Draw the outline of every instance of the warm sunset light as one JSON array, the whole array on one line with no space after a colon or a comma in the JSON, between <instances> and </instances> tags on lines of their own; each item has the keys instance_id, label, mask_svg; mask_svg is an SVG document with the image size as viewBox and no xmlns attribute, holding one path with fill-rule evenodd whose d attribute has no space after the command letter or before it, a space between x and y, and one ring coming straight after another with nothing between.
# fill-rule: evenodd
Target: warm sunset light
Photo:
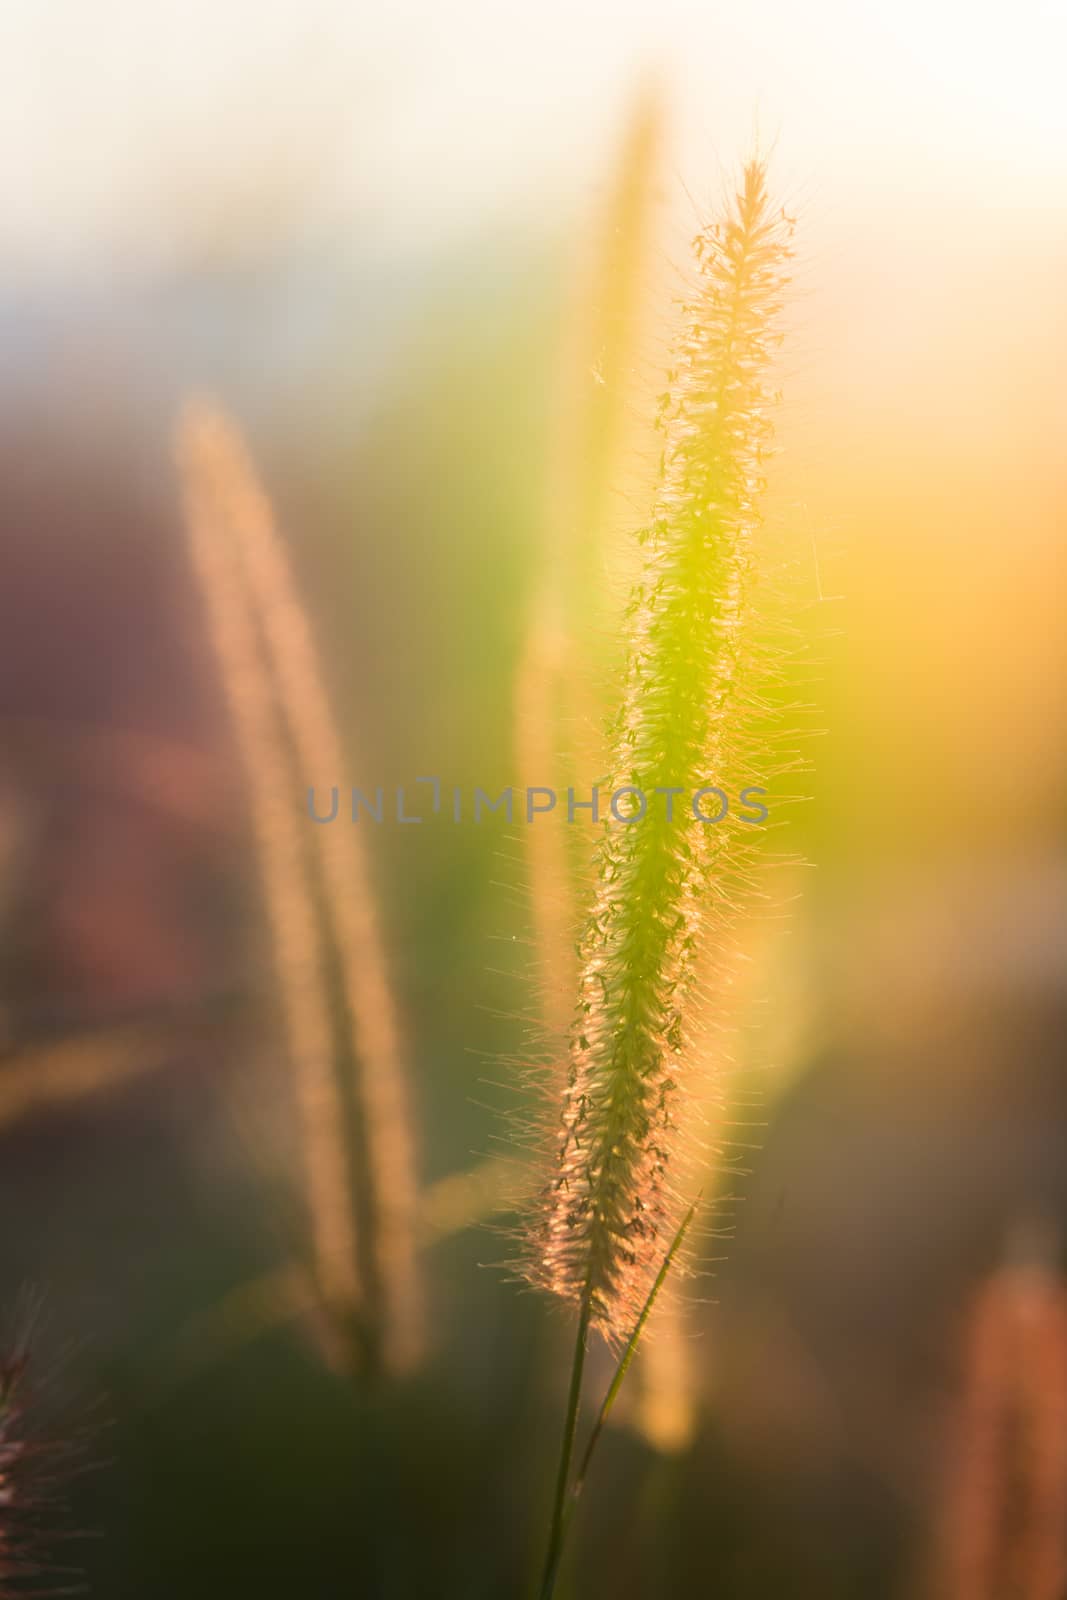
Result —
<instances>
[{"instance_id":1,"label":"warm sunset light","mask_svg":"<svg viewBox=\"0 0 1067 1600\"><path fill-rule=\"evenodd\" d=\"M438 0L8 0L0 40L0 1600L69 1593L136 1600L1067 1600L1067 625L1067 93L1067 14L1061 1L689 0Z\"/></svg>"}]
</instances>

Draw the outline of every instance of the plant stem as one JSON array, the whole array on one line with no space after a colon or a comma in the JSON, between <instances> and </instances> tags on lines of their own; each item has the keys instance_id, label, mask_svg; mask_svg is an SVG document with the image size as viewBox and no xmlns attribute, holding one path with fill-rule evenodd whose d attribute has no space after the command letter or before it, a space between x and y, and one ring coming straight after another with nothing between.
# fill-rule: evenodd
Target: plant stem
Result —
<instances>
[{"instance_id":1,"label":"plant stem","mask_svg":"<svg viewBox=\"0 0 1067 1600\"><path fill-rule=\"evenodd\" d=\"M550 1600L554 1592L562 1551L568 1486L577 1430L582 1382L591 1316L591 1297L587 1294L582 1298L572 1365L570 1387L562 1440L548 1547L540 1592L540 1600Z\"/></svg>"},{"instance_id":2,"label":"plant stem","mask_svg":"<svg viewBox=\"0 0 1067 1600\"><path fill-rule=\"evenodd\" d=\"M688 1209L674 1237L620 1359L613 1378L597 1416L584 1453L579 1464L570 1493L566 1498L559 1524L555 1555L557 1569L566 1537L586 1479L593 1454L618 1393L635 1355L647 1321L696 1213L699 1198ZM542 1589L541 1600L549 1600L552 1589Z\"/></svg>"},{"instance_id":3,"label":"plant stem","mask_svg":"<svg viewBox=\"0 0 1067 1600\"><path fill-rule=\"evenodd\" d=\"M573 1488L571 1509L582 1491L594 1451L624 1379L634 1358L646 1324L675 1259L682 1246L697 1209L697 1200L688 1209L673 1239L619 1361L613 1378L599 1412L578 1470Z\"/></svg>"}]
</instances>

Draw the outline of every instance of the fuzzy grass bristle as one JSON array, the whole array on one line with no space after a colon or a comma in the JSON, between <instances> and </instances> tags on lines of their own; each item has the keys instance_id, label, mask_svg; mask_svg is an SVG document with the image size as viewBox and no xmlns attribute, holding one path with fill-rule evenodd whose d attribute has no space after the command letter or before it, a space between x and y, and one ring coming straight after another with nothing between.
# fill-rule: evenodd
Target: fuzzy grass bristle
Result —
<instances>
[{"instance_id":1,"label":"fuzzy grass bristle","mask_svg":"<svg viewBox=\"0 0 1067 1600\"><path fill-rule=\"evenodd\" d=\"M725 218L701 231L694 246L699 289L688 305L661 414L664 445L658 492L650 525L641 536L644 569L629 612L631 630L626 696L612 734L612 790L631 785L647 798L644 816L604 827L597 850L595 900L580 943L581 974L569 1073L550 1178L530 1230L527 1272L532 1281L581 1306L590 1323L612 1337L623 1337L644 1301L683 1205L673 1182L679 1092L690 1058L697 984L705 944L728 898L733 829L698 821L686 803L692 793L738 767L738 730L745 724L746 634L764 464L771 437L769 377L790 256L791 223L770 199L763 162L748 164ZM664 790L687 797L669 813Z\"/></svg>"},{"instance_id":2,"label":"fuzzy grass bristle","mask_svg":"<svg viewBox=\"0 0 1067 1600\"><path fill-rule=\"evenodd\" d=\"M22 1297L9 1323L0 1333L0 1600L23 1600L84 1593L76 1571L53 1560L54 1548L75 1536L64 1524L66 1482L85 1465L81 1459L83 1442L75 1433L67 1438L56 1435L43 1417L34 1345L39 1307L35 1301Z\"/></svg>"}]
</instances>

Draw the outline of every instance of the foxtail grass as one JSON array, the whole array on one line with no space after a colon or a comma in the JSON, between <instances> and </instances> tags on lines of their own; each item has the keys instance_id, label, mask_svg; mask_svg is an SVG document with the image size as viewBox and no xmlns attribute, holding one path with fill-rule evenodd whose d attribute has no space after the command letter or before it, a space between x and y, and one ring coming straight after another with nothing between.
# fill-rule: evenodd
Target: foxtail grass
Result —
<instances>
[{"instance_id":1,"label":"foxtail grass","mask_svg":"<svg viewBox=\"0 0 1067 1600\"><path fill-rule=\"evenodd\" d=\"M598 674L586 648L590 617L600 606L612 491L618 488L620 449L639 339L640 291L647 272L655 190L663 136L663 99L658 83L648 81L635 98L613 179L568 300L550 438L541 558L516 685L517 766L524 786L551 784L560 792L580 780L580 757L599 769L604 704L594 688ZM530 898L545 1025L555 1048L567 1037L577 976L574 949L580 914L581 889L567 837L559 828L530 829L525 836Z\"/></svg>"},{"instance_id":2,"label":"foxtail grass","mask_svg":"<svg viewBox=\"0 0 1067 1600\"><path fill-rule=\"evenodd\" d=\"M409 1370L421 1356L424 1334L416 1234L418 1193L404 1053L367 859L354 829L309 825L301 802L324 771L347 789L344 753L325 690L311 632L270 507L237 428L216 406L201 400L186 408L177 440L191 549L210 618L211 632L243 759L301 1113L308 1195L317 1274L327 1302L358 1324L372 1359L395 1371ZM339 1072L349 1068L360 1134L357 1158ZM334 1018L330 974L336 972L342 1016Z\"/></svg>"},{"instance_id":3,"label":"foxtail grass","mask_svg":"<svg viewBox=\"0 0 1067 1600\"><path fill-rule=\"evenodd\" d=\"M1039 1258L1006 1263L992 1274L974 1298L966 1326L960 1399L946 1463L946 1481L929 1595L934 1600L1061 1600L1067 1589L1067 1284L1049 1262Z\"/></svg>"},{"instance_id":4,"label":"foxtail grass","mask_svg":"<svg viewBox=\"0 0 1067 1600\"><path fill-rule=\"evenodd\" d=\"M685 1090L698 1034L706 944L721 936L746 848L743 823L721 827L699 818L687 805L690 794L744 770L753 697L750 623L765 462L771 444L771 374L791 250L791 223L770 198L763 162L748 164L723 217L705 228L694 242L695 290L687 306L662 406L663 457L652 519L640 537L643 570L627 614L629 638L625 697L611 732L611 793L631 788L630 817L605 824L595 854L595 897L580 940L578 987L567 1080L548 1157L549 1175L526 1233L525 1270L530 1281L576 1307L575 1348L541 1597L553 1593L567 1520L568 1488L576 1444L586 1347L594 1329L625 1349L620 1383L668 1267L673 1264L691 1219L684 1190Z\"/></svg>"},{"instance_id":5,"label":"foxtail grass","mask_svg":"<svg viewBox=\"0 0 1067 1600\"><path fill-rule=\"evenodd\" d=\"M288 772L270 684L258 646L255 624L238 559L230 500L234 477L240 490L246 483L246 472L227 425L210 410L198 408L184 414L178 440L190 552L208 616L209 629L244 771L262 886L273 941L274 957L301 1122L313 1256L321 1292L331 1307L344 1317L356 1318L362 1301L355 1233L351 1215L343 1105L335 1075L324 947L305 873L302 828Z\"/></svg>"}]
</instances>

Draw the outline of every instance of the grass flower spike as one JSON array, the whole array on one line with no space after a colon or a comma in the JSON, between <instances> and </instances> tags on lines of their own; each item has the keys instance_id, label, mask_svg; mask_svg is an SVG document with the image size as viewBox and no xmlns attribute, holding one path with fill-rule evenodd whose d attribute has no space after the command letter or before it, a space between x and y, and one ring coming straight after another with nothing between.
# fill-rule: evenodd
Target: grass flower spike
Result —
<instances>
[{"instance_id":1,"label":"grass flower spike","mask_svg":"<svg viewBox=\"0 0 1067 1600\"><path fill-rule=\"evenodd\" d=\"M405 1059L366 855L354 829L309 827L300 804L319 773L332 774L345 789L345 755L321 676L311 632L268 501L237 429L219 409L204 401L187 406L176 437L189 540L245 770L302 1120L316 1277L331 1309L358 1326L369 1363L403 1373L421 1358L424 1334L416 1236L418 1191ZM346 1112L351 1098L358 1130Z\"/></svg>"},{"instance_id":2,"label":"grass flower spike","mask_svg":"<svg viewBox=\"0 0 1067 1600\"><path fill-rule=\"evenodd\" d=\"M595 767L603 762L599 741L604 709L595 687L598 674L588 646L589 620L601 609L611 493L617 487L640 321L641 292L648 270L665 110L658 84L646 83L633 104L606 206L599 218L591 258L575 276L579 286L567 309L549 452L541 574L535 586L528 631L516 685L517 764L525 785L553 784L560 791L580 779L580 767L596 747ZM576 857L561 829L529 829L525 838L535 947L541 973L544 1020L554 1049L567 1038L576 983L575 937L579 923Z\"/></svg>"},{"instance_id":3,"label":"grass flower spike","mask_svg":"<svg viewBox=\"0 0 1067 1600\"><path fill-rule=\"evenodd\" d=\"M614 731L612 792L630 785L645 798L643 815L605 827L598 852L596 897L581 942L581 973L569 1077L552 1173L534 1226L529 1271L534 1281L580 1306L583 1322L623 1339L640 1311L684 1205L671 1181L679 1085L688 1064L703 944L729 896L731 830L699 820L688 803L691 792L722 781L738 764L739 731L745 724L746 621L764 456L769 442L769 369L789 257L790 223L768 198L764 165L754 161L746 169L728 216L700 233L695 244L700 289L688 307L661 420L665 436L660 485L651 524L642 536L645 568L629 614L632 626L626 697Z\"/></svg>"}]
</instances>

